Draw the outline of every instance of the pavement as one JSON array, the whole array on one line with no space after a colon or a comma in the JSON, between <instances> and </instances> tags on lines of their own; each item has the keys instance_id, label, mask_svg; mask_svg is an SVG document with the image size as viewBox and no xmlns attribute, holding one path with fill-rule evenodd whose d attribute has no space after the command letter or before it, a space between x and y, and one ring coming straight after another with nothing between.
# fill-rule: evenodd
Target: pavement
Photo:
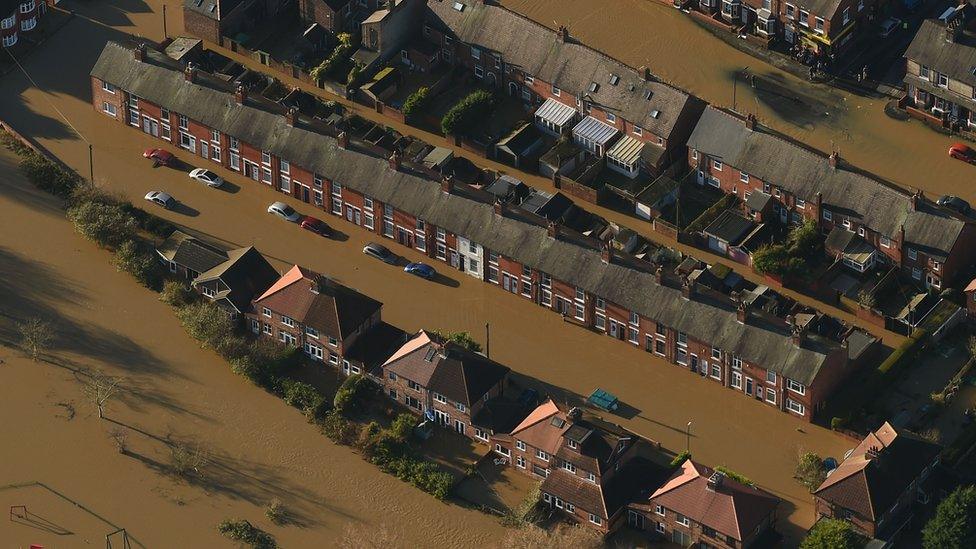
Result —
<instances>
[{"instance_id":1,"label":"pavement","mask_svg":"<svg viewBox=\"0 0 976 549\"><path fill-rule=\"evenodd\" d=\"M103 5L91 7L102 21L114 18L111 26L79 16L30 57L25 66L36 86L22 74L10 73L0 85L0 95L7 98L0 107L0 117L35 139L81 173L88 173L88 141L93 145L95 183L139 203L148 189L166 190L186 205L188 214L157 210L159 214L184 228L236 245L253 245L283 267L295 262L317 270L384 302L384 319L405 329L434 328L469 331L483 344L486 322L491 329L491 357L534 379L529 381L562 401L577 402L598 386L618 395L631 413L611 419L676 451L689 446L696 458L712 465L725 465L749 477L784 499L781 527L794 542L813 521L812 499L791 477L797 453L802 450L840 458L854 441L780 412L607 337L563 323L558 315L437 263L444 276L439 283L429 283L362 255L362 245L379 237L323 212L322 217L341 234L339 238L326 240L264 213L268 203L282 199L307 214L312 208L226 170L206 164L230 182L229 191L210 189L190 180L185 173L165 168L154 169L140 156L143 148L161 143L96 112L90 104L89 71L106 40L126 38L126 32L143 31L151 38L160 39L159 18L151 13L158 1L137 14ZM416 252L385 241L390 248L412 262L424 258ZM611 219L634 221L615 212L590 209ZM528 183L543 188L543 178L526 178ZM183 160L194 160L182 151L167 147ZM174 16L171 8L169 26L175 29Z\"/></svg>"}]
</instances>

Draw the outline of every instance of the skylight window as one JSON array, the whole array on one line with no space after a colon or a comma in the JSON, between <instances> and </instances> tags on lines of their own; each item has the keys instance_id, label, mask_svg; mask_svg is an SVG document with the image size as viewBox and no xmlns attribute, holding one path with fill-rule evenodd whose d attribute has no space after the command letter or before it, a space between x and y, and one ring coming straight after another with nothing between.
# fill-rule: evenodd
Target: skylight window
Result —
<instances>
[{"instance_id":1,"label":"skylight window","mask_svg":"<svg viewBox=\"0 0 976 549\"><path fill-rule=\"evenodd\" d=\"M619 80L619 76L616 75L611 73L609 81L610 84L615 86L618 84Z\"/></svg>"},{"instance_id":2,"label":"skylight window","mask_svg":"<svg viewBox=\"0 0 976 549\"><path fill-rule=\"evenodd\" d=\"M453 9L454 9L459 12L463 12L465 6L463 3L459 2L455 2L453 5Z\"/></svg>"},{"instance_id":3,"label":"skylight window","mask_svg":"<svg viewBox=\"0 0 976 549\"><path fill-rule=\"evenodd\" d=\"M645 100L649 100L652 97L653 93L651 90L645 90L643 96Z\"/></svg>"},{"instance_id":4,"label":"skylight window","mask_svg":"<svg viewBox=\"0 0 976 549\"><path fill-rule=\"evenodd\" d=\"M653 110L652 112L651 110L650 116L655 119L656 119L659 117L660 113L661 112L657 110Z\"/></svg>"},{"instance_id":5,"label":"skylight window","mask_svg":"<svg viewBox=\"0 0 976 549\"><path fill-rule=\"evenodd\" d=\"M594 93L598 90L599 86L600 85L595 82L591 82L591 83L588 88L589 93Z\"/></svg>"}]
</instances>

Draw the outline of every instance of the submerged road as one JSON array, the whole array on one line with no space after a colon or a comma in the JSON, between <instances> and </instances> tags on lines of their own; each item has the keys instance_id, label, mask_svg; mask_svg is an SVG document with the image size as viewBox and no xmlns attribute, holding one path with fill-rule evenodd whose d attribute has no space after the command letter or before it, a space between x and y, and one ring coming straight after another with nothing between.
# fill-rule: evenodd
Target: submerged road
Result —
<instances>
[{"instance_id":1,"label":"submerged road","mask_svg":"<svg viewBox=\"0 0 976 549\"><path fill-rule=\"evenodd\" d=\"M81 173L88 173L88 140L94 147L96 183L140 203L148 189L167 190L187 206L180 212L157 212L175 223L237 245L251 245L284 264L296 262L329 275L384 302L384 318L406 329L431 328L466 330L482 341L486 322L491 324L491 357L530 377L552 395L572 402L599 386L616 394L631 412L625 417L613 416L615 421L674 450L683 450L688 442L685 425L691 420L690 448L696 458L713 465L727 465L784 498L782 529L794 542L813 521L812 498L791 478L796 457L801 449L839 458L854 443L830 431L805 423L614 340L563 323L559 316L485 283L437 265L448 277L440 283L429 283L362 255L362 244L377 237L330 215L326 220L346 237L334 240L318 237L264 213L267 204L283 196L229 171L214 169L231 182L230 191L209 189L189 180L185 173L163 168L154 170L141 156L143 148L161 143L96 112L91 106L88 72L106 40L124 38L133 20L111 27L78 17L24 61L38 88L21 73L9 73L0 85L0 117L39 141ZM393 250L409 260L421 260L419 253L388 243ZM285 198L303 213L311 213L310 206ZM86 140L81 139L61 118L62 114ZM194 161L189 155L171 148L183 160ZM140 26L153 20L142 13Z\"/></svg>"}]
</instances>

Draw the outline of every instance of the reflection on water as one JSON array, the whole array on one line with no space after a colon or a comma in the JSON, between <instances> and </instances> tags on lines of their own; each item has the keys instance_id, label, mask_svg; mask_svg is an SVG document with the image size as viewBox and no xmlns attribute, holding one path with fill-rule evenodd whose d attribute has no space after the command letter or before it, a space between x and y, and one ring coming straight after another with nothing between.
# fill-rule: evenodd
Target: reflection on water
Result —
<instances>
[{"instance_id":1,"label":"reflection on water","mask_svg":"<svg viewBox=\"0 0 976 549\"><path fill-rule=\"evenodd\" d=\"M955 194L971 200L976 198L976 169L948 158L946 150L954 139L936 133L920 123L897 121L887 117L882 110L886 100L861 97L828 87L809 83L727 45L679 11L653 0L619 0L595 2L591 0L500 0L503 5L550 27L566 25L575 37L633 66L647 65L658 76L715 104L728 107L732 105L734 74L740 74L735 90L737 110L755 113L763 123L821 150L838 150L845 159L902 185L921 188L932 194ZM745 79L744 72L757 77L755 88Z\"/></svg>"}]
</instances>

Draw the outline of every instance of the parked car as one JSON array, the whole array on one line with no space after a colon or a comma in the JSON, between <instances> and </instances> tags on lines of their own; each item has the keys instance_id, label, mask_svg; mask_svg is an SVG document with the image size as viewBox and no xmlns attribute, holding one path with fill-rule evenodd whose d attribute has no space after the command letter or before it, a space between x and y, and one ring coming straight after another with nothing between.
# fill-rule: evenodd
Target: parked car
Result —
<instances>
[{"instance_id":1,"label":"parked car","mask_svg":"<svg viewBox=\"0 0 976 549\"><path fill-rule=\"evenodd\" d=\"M880 32L879 32L882 37L887 37L894 33L897 29L901 26L902 22L899 18L889 17L882 22L880 26Z\"/></svg>"},{"instance_id":2,"label":"parked car","mask_svg":"<svg viewBox=\"0 0 976 549\"><path fill-rule=\"evenodd\" d=\"M153 161L153 166L157 167L161 165L166 166L170 166L175 158L173 154L163 149L155 148L149 148L144 151L143 155L144 157Z\"/></svg>"},{"instance_id":3,"label":"parked car","mask_svg":"<svg viewBox=\"0 0 976 549\"><path fill-rule=\"evenodd\" d=\"M324 222L317 218L310 216L305 216L300 223L301 228L305 229L322 236L329 236L332 232L330 227Z\"/></svg>"},{"instance_id":4,"label":"parked car","mask_svg":"<svg viewBox=\"0 0 976 549\"><path fill-rule=\"evenodd\" d=\"M950 157L972 164L976 164L976 150L962 143L956 143L949 147L948 153Z\"/></svg>"},{"instance_id":5,"label":"parked car","mask_svg":"<svg viewBox=\"0 0 976 549\"><path fill-rule=\"evenodd\" d=\"M434 268L424 263L416 262L411 262L404 268L404 272L418 276L428 280L432 280L436 276L436 272Z\"/></svg>"},{"instance_id":6,"label":"parked car","mask_svg":"<svg viewBox=\"0 0 976 549\"><path fill-rule=\"evenodd\" d=\"M215 188L222 186L223 180L218 174L203 168L198 168L189 172L189 177L208 186L208 187Z\"/></svg>"},{"instance_id":7,"label":"parked car","mask_svg":"<svg viewBox=\"0 0 976 549\"><path fill-rule=\"evenodd\" d=\"M273 214L285 220L292 222L299 222L302 218L302 216L290 206L282 202L278 201L271 204L267 209L268 213Z\"/></svg>"},{"instance_id":8,"label":"parked car","mask_svg":"<svg viewBox=\"0 0 976 549\"><path fill-rule=\"evenodd\" d=\"M941 206L952 210L966 216L970 215L972 211L970 204L966 201L958 197L950 195L946 195L938 199L937 203Z\"/></svg>"},{"instance_id":9,"label":"parked car","mask_svg":"<svg viewBox=\"0 0 976 549\"><path fill-rule=\"evenodd\" d=\"M177 204L177 200L167 193L162 191L151 191L145 195L144 199L171 211Z\"/></svg>"},{"instance_id":10,"label":"parked car","mask_svg":"<svg viewBox=\"0 0 976 549\"><path fill-rule=\"evenodd\" d=\"M372 257L379 259L384 262L390 264L395 264L398 258L386 247L380 244L369 242L363 249L363 253Z\"/></svg>"}]
</instances>

